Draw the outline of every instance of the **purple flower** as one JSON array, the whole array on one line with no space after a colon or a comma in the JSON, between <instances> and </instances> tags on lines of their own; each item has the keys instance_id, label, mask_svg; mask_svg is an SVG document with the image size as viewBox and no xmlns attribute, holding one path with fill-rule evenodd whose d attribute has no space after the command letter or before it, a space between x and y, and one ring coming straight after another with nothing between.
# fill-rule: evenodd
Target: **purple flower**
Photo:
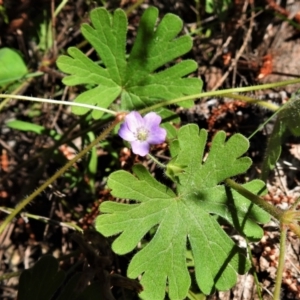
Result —
<instances>
[{"instance_id":1,"label":"purple flower","mask_svg":"<svg viewBox=\"0 0 300 300\"><path fill-rule=\"evenodd\" d=\"M166 138L166 130L159 127L161 121L161 117L155 113L151 112L145 115L144 118L136 111L133 111L127 115L126 115L124 123L121 126L118 132L119 136L131 144L133 153L143 156L147 155L149 153L150 145L154 145L163 143Z\"/></svg>"}]
</instances>

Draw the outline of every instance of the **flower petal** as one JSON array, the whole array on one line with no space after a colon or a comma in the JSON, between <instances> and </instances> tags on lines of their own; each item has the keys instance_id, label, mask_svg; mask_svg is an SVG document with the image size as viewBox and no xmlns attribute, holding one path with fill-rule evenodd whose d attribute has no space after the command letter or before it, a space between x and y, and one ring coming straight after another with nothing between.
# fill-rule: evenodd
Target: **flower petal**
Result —
<instances>
[{"instance_id":1,"label":"flower petal","mask_svg":"<svg viewBox=\"0 0 300 300\"><path fill-rule=\"evenodd\" d=\"M156 128L152 127L147 140L148 143L154 145L163 143L166 139L167 132L166 131L164 128L161 128L157 126Z\"/></svg>"},{"instance_id":2,"label":"flower petal","mask_svg":"<svg viewBox=\"0 0 300 300\"><path fill-rule=\"evenodd\" d=\"M129 142L135 141L136 139L136 138L133 132L129 130L129 129L126 122L122 123L118 132L118 135L123 139Z\"/></svg>"},{"instance_id":3,"label":"flower petal","mask_svg":"<svg viewBox=\"0 0 300 300\"><path fill-rule=\"evenodd\" d=\"M143 127L145 122L143 118L138 112L134 111L133 111L126 115L125 119L125 123L126 123L130 131L131 131L134 133L136 133L138 128Z\"/></svg>"},{"instance_id":4,"label":"flower petal","mask_svg":"<svg viewBox=\"0 0 300 300\"><path fill-rule=\"evenodd\" d=\"M147 141L143 142L138 141L135 141L131 142L131 144L133 153L138 155L143 156L147 155L149 153L150 147L149 143Z\"/></svg>"},{"instance_id":5,"label":"flower petal","mask_svg":"<svg viewBox=\"0 0 300 300\"><path fill-rule=\"evenodd\" d=\"M160 125L162 118L157 114L153 112L150 112L144 116L144 126L150 131L153 126L155 127Z\"/></svg>"},{"instance_id":6,"label":"flower petal","mask_svg":"<svg viewBox=\"0 0 300 300\"><path fill-rule=\"evenodd\" d=\"M145 124L145 129L146 127L149 131L149 136L147 140L149 144L159 144L164 142L166 138L166 130L162 128L159 127L159 123L160 124L162 119L161 118L159 115L153 112L151 112L144 116Z\"/></svg>"}]
</instances>

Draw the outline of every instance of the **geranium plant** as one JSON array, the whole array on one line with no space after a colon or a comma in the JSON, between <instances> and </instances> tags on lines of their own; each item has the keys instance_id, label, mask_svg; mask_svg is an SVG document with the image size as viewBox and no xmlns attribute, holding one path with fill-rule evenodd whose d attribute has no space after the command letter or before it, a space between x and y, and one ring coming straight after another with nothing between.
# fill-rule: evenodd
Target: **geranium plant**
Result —
<instances>
[{"instance_id":1,"label":"geranium plant","mask_svg":"<svg viewBox=\"0 0 300 300\"><path fill-rule=\"evenodd\" d=\"M106 183L113 197L130 200L127 204L110 201L101 203L95 225L98 232L113 239L112 250L120 256L136 250L128 267L127 276L132 279L140 278L140 282L143 287L140 297L144 299L164 299L167 292L169 299L186 299L191 285L191 268L195 275L196 281L201 292L208 295L217 290L227 290L236 284L237 274L245 274L252 265L246 249L238 247L224 229L224 225L233 227L246 241L257 241L263 236L261 225L269 221L271 216L277 219L285 228L289 227L299 234L300 230L296 221L299 215L294 211L283 211L264 202L261 196L267 193L265 182L258 179L239 185L229 178L243 174L251 167L252 161L245 154L249 147L249 140L241 134L234 134L228 139L225 132L221 131L214 135L209 151L205 151L208 132L194 124L188 124L179 128L169 121L177 118L176 114L166 108L170 103L190 108L196 98L240 92L270 87L271 85L241 88L207 93L202 93L202 81L189 75L198 68L194 60L182 60L168 68L159 69L188 52L193 45L190 36L177 36L182 28L182 21L176 15L168 14L158 22L158 9L151 7L146 10L142 17L135 42L128 56L125 51L126 47L127 19L125 12L119 9L112 14L102 7L91 11L91 24L82 24L82 34L94 48L101 59L100 63L94 62L76 47L68 48L68 55L61 55L57 62L59 69L68 74L62 81L67 85L88 84L90 88L79 95L73 105L73 113L80 115L90 112L94 119L106 118L109 113L117 118L106 127L104 132L31 195L23 201L2 225L1 231L13 217L39 193L102 140L119 124L118 136L130 144L133 153L142 157L149 155L164 171L169 180L169 184L162 184L141 164L134 165L131 171L119 170L110 174ZM291 134L299 134L298 123L286 117L292 107L298 107L299 99L295 98L289 105L280 111L278 128L289 128ZM266 172L274 165L280 153L281 131L270 140L277 147L268 149ZM169 154L169 163L162 164L151 153L152 145L165 143ZM150 237L139 251L136 247L150 231ZM112 109L112 102L117 102L119 112ZM191 252L193 264L188 264L188 256ZM18 98L30 100L24 96ZM283 85L289 82L275 84Z\"/></svg>"}]
</instances>

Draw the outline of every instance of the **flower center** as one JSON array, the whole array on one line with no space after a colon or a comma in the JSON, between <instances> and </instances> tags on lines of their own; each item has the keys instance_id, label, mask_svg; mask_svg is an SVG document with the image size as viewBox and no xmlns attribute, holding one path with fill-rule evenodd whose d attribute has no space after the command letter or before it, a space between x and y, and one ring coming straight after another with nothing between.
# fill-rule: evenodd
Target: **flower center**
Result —
<instances>
[{"instance_id":1,"label":"flower center","mask_svg":"<svg viewBox=\"0 0 300 300\"><path fill-rule=\"evenodd\" d=\"M136 136L137 140L141 141L145 141L147 140L149 135L149 131L143 127L141 127L137 129L137 131Z\"/></svg>"}]
</instances>

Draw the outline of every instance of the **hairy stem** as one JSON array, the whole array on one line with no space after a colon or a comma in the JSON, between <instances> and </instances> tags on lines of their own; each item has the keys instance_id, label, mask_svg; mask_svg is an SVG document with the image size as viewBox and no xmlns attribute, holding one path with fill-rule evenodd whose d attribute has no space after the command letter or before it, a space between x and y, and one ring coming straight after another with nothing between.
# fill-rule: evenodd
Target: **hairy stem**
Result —
<instances>
[{"instance_id":1,"label":"hairy stem","mask_svg":"<svg viewBox=\"0 0 300 300\"><path fill-rule=\"evenodd\" d=\"M280 294L282 281L284 268L285 260L286 239L287 230L287 226L281 223L280 226L280 245L279 258L277 272L275 284L275 288L273 298L275 300L280 300Z\"/></svg>"},{"instance_id":2,"label":"hairy stem","mask_svg":"<svg viewBox=\"0 0 300 300\"><path fill-rule=\"evenodd\" d=\"M254 194L245 188L234 181L230 179L226 179L225 182L226 184L248 199L252 202L257 205L263 209L276 219L280 221L284 213L282 210L270 204L260 197Z\"/></svg>"},{"instance_id":3,"label":"hairy stem","mask_svg":"<svg viewBox=\"0 0 300 300\"><path fill-rule=\"evenodd\" d=\"M65 105L81 107L96 110L102 111L110 114L116 116L117 112L104 108L87 104L74 102L58 100L51 99L47 99L35 97L24 96L20 95L6 94L0 94L0 98L4 98L6 99L5 101L10 98L21 100L23 100L37 102L49 103L61 105Z\"/></svg>"},{"instance_id":4,"label":"hairy stem","mask_svg":"<svg viewBox=\"0 0 300 300\"><path fill-rule=\"evenodd\" d=\"M146 155L152 160L159 166L163 169L166 169L166 166L162 163L149 153Z\"/></svg>"},{"instance_id":5,"label":"hairy stem","mask_svg":"<svg viewBox=\"0 0 300 300\"><path fill-rule=\"evenodd\" d=\"M71 222L61 222L42 216L28 213L23 212L25 213L21 213L22 218L30 218L43 222L47 224L51 224L58 225L62 227L65 227L70 229L79 231L79 232L83 233L83 231L78 225L74 224ZM15 210L14 209L6 207L0 207L0 211L10 214L11 213Z\"/></svg>"},{"instance_id":6,"label":"hairy stem","mask_svg":"<svg viewBox=\"0 0 300 300\"><path fill-rule=\"evenodd\" d=\"M230 98L231 98L245 102L249 103L250 104L257 104L268 109L272 111L277 111L280 107L277 105L263 100L255 99L247 96L236 94L230 93L226 95L223 96Z\"/></svg>"},{"instance_id":7,"label":"hairy stem","mask_svg":"<svg viewBox=\"0 0 300 300\"><path fill-rule=\"evenodd\" d=\"M144 109L140 110L140 114L145 113L149 111L152 111L161 107L182 102L183 101L189 100L193 100L199 98L211 97L222 96L226 96L229 94L243 92L249 92L257 90L268 89L275 88L292 84L300 83L300 79L293 79L295 80L290 80L273 83L254 86L244 87L234 88L215 91L205 92L197 94L187 96L162 102L148 107ZM260 102L256 103L260 105Z\"/></svg>"},{"instance_id":8,"label":"hairy stem","mask_svg":"<svg viewBox=\"0 0 300 300\"><path fill-rule=\"evenodd\" d=\"M256 285L256 289L259 300L263 300L261 292L261 286L258 279L257 273L255 267L255 265L251 249L250 244L250 243L247 237L244 237L247 243L247 249L249 257L251 262L252 268L253 271L252 271L254 279L255 285Z\"/></svg>"}]
</instances>

